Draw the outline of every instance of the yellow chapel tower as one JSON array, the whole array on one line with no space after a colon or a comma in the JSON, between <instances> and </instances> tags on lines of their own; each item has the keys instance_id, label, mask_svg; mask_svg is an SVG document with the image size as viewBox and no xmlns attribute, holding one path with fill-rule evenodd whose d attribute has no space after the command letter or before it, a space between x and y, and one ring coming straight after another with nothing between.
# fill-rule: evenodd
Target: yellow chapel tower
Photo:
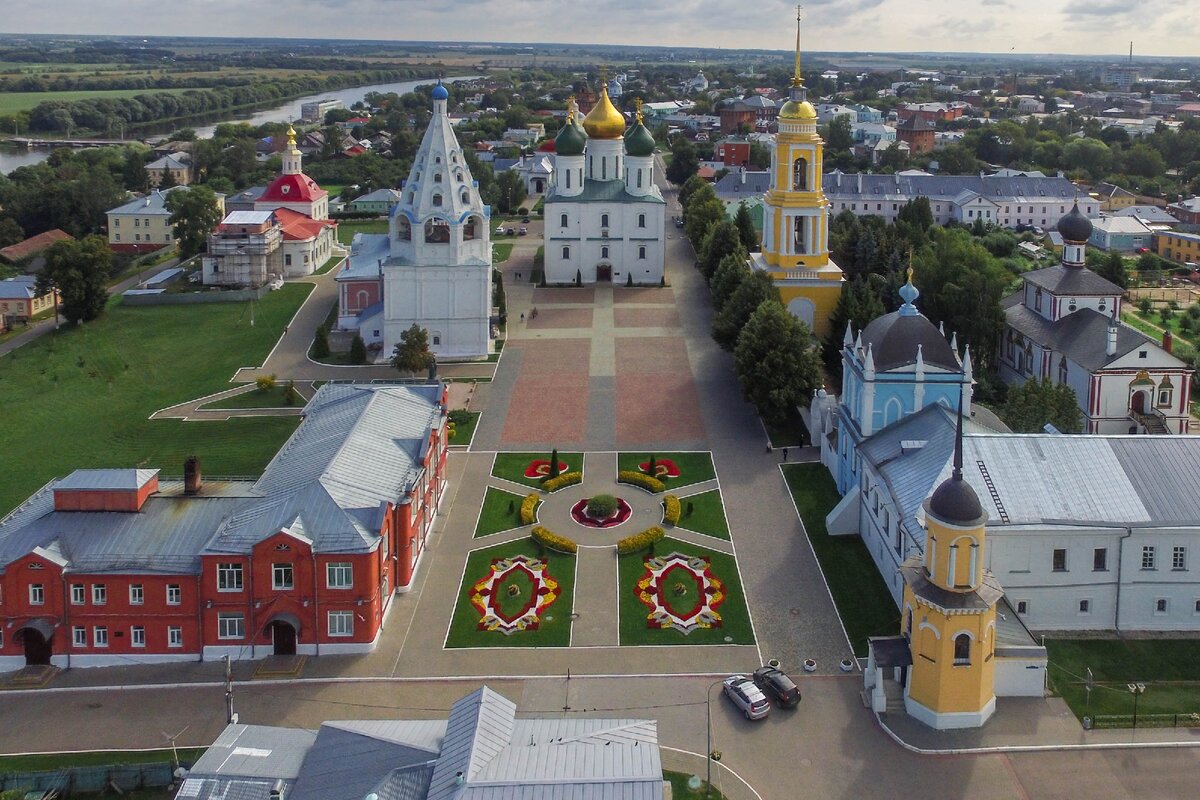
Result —
<instances>
[{"instance_id":1,"label":"yellow chapel tower","mask_svg":"<svg viewBox=\"0 0 1200 800\"><path fill-rule=\"evenodd\" d=\"M902 630L910 643L912 662L905 698L906 713L937 729L981 727L995 711L994 679L996 640L996 605L1004 594L998 581L984 566L986 515L972 487L963 478L962 413L958 417L953 472L924 503L927 531L924 557L914 556L899 567L904 583Z\"/></svg>"},{"instance_id":2,"label":"yellow chapel tower","mask_svg":"<svg viewBox=\"0 0 1200 800\"><path fill-rule=\"evenodd\" d=\"M788 102L780 109L775 147L772 154L770 190L764 195L762 252L751 255L750 267L769 273L779 290L783 304L820 337L828 332L829 320L840 295L843 279L842 270L829 258L828 243L829 203L822 189L823 161L823 143L817 132L817 113L807 98L800 67L800 10L798 6L795 63Z\"/></svg>"}]
</instances>

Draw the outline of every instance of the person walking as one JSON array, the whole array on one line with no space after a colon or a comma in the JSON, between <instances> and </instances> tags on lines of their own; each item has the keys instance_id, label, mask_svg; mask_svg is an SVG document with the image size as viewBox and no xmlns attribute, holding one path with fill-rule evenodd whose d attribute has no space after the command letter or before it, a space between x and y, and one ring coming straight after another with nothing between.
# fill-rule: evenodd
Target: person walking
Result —
<instances>
[{"instance_id":1,"label":"person walking","mask_svg":"<svg viewBox=\"0 0 1200 800\"><path fill-rule=\"evenodd\" d=\"M788 447L787 449L786 447L782 449L782 458L783 462L787 462L788 460Z\"/></svg>"}]
</instances>

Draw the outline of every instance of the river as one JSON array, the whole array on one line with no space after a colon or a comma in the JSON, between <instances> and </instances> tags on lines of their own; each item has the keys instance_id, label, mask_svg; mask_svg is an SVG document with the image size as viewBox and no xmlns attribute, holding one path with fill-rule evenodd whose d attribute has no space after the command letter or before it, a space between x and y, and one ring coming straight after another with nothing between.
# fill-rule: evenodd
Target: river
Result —
<instances>
[{"instance_id":1,"label":"river","mask_svg":"<svg viewBox=\"0 0 1200 800\"><path fill-rule=\"evenodd\" d=\"M246 122L253 126L274 122L300 118L303 103L327 99L341 100L344 106L348 108L355 103L363 100L366 94L374 92L404 94L422 85L429 85L434 79L426 78L417 80L354 87L301 97L266 110L249 109L204 125L191 125L199 138L208 138L212 136L217 125L233 122ZM29 150L4 146L0 148L0 174L7 174L19 167L39 163L47 158L52 151L49 147ZM185 126L183 122L158 126L147 126L146 131L160 131L165 134ZM443 79L447 83L471 80L479 76L462 76Z\"/></svg>"}]
</instances>

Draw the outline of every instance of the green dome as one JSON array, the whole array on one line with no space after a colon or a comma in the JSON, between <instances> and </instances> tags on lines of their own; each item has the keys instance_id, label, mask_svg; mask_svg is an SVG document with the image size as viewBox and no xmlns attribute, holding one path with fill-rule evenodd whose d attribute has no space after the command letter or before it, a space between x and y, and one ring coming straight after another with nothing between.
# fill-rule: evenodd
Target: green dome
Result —
<instances>
[{"instance_id":1,"label":"green dome","mask_svg":"<svg viewBox=\"0 0 1200 800\"><path fill-rule=\"evenodd\" d=\"M656 142L653 135L642 123L638 121L624 136L625 149L628 156L643 157L652 155L656 147Z\"/></svg>"},{"instance_id":2,"label":"green dome","mask_svg":"<svg viewBox=\"0 0 1200 800\"><path fill-rule=\"evenodd\" d=\"M555 138L555 150L557 155L566 156L579 156L583 154L587 141L587 136L583 129L573 120L568 120L563 126Z\"/></svg>"}]
</instances>

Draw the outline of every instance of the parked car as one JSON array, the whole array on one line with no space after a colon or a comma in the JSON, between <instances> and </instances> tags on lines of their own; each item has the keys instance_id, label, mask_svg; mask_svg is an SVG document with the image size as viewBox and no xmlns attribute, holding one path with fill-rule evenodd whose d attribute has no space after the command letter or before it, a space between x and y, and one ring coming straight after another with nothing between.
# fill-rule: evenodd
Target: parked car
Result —
<instances>
[{"instance_id":1,"label":"parked car","mask_svg":"<svg viewBox=\"0 0 1200 800\"><path fill-rule=\"evenodd\" d=\"M678 228L682 228L684 223L681 217L676 217L675 220L675 227Z\"/></svg>"},{"instance_id":2,"label":"parked car","mask_svg":"<svg viewBox=\"0 0 1200 800\"><path fill-rule=\"evenodd\" d=\"M526 227L522 226L521 226L518 231L518 236L523 236L527 235L528 232Z\"/></svg>"},{"instance_id":3,"label":"parked car","mask_svg":"<svg viewBox=\"0 0 1200 800\"><path fill-rule=\"evenodd\" d=\"M505 230L506 235L513 236L511 235L516 235L516 229L513 227L509 227L505 229Z\"/></svg>"},{"instance_id":4,"label":"parked car","mask_svg":"<svg viewBox=\"0 0 1200 800\"><path fill-rule=\"evenodd\" d=\"M765 666L756 670L753 675L753 681L755 685L774 701L776 705L782 708L792 708L798 705L801 699L801 695L797 685L784 673L775 667Z\"/></svg>"},{"instance_id":5,"label":"parked car","mask_svg":"<svg viewBox=\"0 0 1200 800\"><path fill-rule=\"evenodd\" d=\"M530 223L532 219L528 216L524 216L521 221L526 224Z\"/></svg>"},{"instance_id":6,"label":"parked car","mask_svg":"<svg viewBox=\"0 0 1200 800\"><path fill-rule=\"evenodd\" d=\"M750 677L743 675L733 675L723 681L723 692L740 711L750 720L759 720L765 718L770 712L770 702Z\"/></svg>"}]
</instances>

